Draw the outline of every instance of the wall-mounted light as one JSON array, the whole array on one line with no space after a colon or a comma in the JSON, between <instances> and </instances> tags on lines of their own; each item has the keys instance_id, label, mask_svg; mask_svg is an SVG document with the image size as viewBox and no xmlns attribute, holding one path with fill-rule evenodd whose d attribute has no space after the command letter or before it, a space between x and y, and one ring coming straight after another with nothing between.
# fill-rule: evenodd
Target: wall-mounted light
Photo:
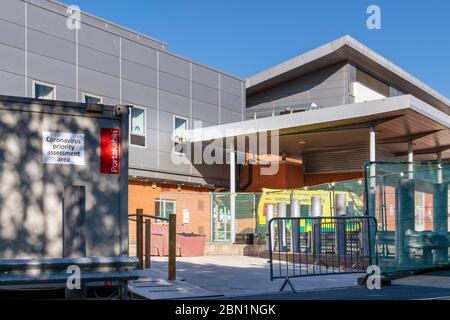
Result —
<instances>
[{"instance_id":1,"label":"wall-mounted light","mask_svg":"<svg viewBox=\"0 0 450 320\"><path fill-rule=\"evenodd\" d=\"M154 181L152 184L152 188L155 189L156 189L157 185Z\"/></svg>"},{"instance_id":2,"label":"wall-mounted light","mask_svg":"<svg viewBox=\"0 0 450 320\"><path fill-rule=\"evenodd\" d=\"M306 140L300 140L296 142L301 145L307 144L308 141Z\"/></svg>"},{"instance_id":3,"label":"wall-mounted light","mask_svg":"<svg viewBox=\"0 0 450 320\"><path fill-rule=\"evenodd\" d=\"M180 192L182 190L182 186L181 185L177 185L177 190Z\"/></svg>"}]
</instances>

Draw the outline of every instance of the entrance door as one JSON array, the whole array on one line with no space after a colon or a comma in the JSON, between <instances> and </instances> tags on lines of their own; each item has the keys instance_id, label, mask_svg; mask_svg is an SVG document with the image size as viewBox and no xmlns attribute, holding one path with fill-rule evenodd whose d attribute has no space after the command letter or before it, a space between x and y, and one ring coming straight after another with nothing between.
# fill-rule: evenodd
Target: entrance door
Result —
<instances>
[{"instance_id":1,"label":"entrance door","mask_svg":"<svg viewBox=\"0 0 450 320\"><path fill-rule=\"evenodd\" d=\"M212 242L231 242L231 221L230 198L230 194L212 194L211 208L212 234Z\"/></svg>"}]
</instances>

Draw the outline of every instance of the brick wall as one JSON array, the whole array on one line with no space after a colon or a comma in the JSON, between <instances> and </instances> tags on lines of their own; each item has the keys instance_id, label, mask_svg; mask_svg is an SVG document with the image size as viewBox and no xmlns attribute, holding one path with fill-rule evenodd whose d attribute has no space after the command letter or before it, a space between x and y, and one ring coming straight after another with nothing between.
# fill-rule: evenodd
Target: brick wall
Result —
<instances>
[{"instance_id":1,"label":"brick wall","mask_svg":"<svg viewBox=\"0 0 450 320\"><path fill-rule=\"evenodd\" d=\"M128 187L129 194L128 211L131 214L135 214L137 209L143 209L146 214L155 215L155 200L162 197L166 199L175 200L176 202L177 225L179 230L186 232L192 232L206 235L206 240L209 241L210 235L210 210L209 197L202 193L210 191L207 189L182 186L181 192L177 190L177 186L166 184L162 185L158 184L154 186L152 182L146 182L142 181L130 180ZM129 238L131 243L134 243L136 238L136 227L134 221L129 221ZM190 224L183 224L183 209L189 209ZM197 193L195 197L190 194ZM203 201L203 206L198 203Z\"/></svg>"},{"instance_id":2,"label":"brick wall","mask_svg":"<svg viewBox=\"0 0 450 320\"><path fill-rule=\"evenodd\" d=\"M253 175L252 182L245 190L247 192L260 192L262 188L279 189L288 189L301 188L305 186L312 186L326 183L360 179L363 179L363 172L357 172L336 173L316 174L305 174L302 164L287 162L280 162L278 173L274 175L261 175L261 169L267 165L252 165L252 171ZM248 181L248 170L246 166L242 171L242 178L243 182Z\"/></svg>"},{"instance_id":3,"label":"brick wall","mask_svg":"<svg viewBox=\"0 0 450 320\"><path fill-rule=\"evenodd\" d=\"M288 162L280 162L279 165L278 172L274 175L261 175L261 169L269 166L265 165L252 165L252 172L253 176L252 179L252 183L246 188L245 192L258 192L262 190L262 188L285 189L303 187L304 185L304 173L303 168L301 164L292 163ZM243 169L242 174L242 181L248 181L248 176L247 169Z\"/></svg>"}]
</instances>

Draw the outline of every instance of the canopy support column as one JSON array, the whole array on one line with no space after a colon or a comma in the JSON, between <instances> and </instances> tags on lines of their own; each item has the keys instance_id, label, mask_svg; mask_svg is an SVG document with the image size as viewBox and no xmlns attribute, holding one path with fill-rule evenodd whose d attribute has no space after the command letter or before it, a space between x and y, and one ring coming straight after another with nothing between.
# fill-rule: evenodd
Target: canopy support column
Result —
<instances>
[{"instance_id":1,"label":"canopy support column","mask_svg":"<svg viewBox=\"0 0 450 320\"><path fill-rule=\"evenodd\" d=\"M229 143L230 169L230 204L231 222L230 239L231 243L235 243L236 227L236 209L235 205L236 187L236 154L234 140Z\"/></svg>"},{"instance_id":2,"label":"canopy support column","mask_svg":"<svg viewBox=\"0 0 450 320\"><path fill-rule=\"evenodd\" d=\"M414 177L414 172L413 174L414 169L414 165L413 163L414 159L413 144L413 140L409 140L408 143L408 177L409 179L413 179Z\"/></svg>"}]
</instances>

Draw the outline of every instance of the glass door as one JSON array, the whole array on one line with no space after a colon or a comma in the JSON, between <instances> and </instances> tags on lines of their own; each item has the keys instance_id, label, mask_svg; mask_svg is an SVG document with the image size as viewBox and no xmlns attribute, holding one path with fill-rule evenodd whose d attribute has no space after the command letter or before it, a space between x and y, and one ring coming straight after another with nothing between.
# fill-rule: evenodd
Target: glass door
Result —
<instances>
[{"instance_id":1,"label":"glass door","mask_svg":"<svg viewBox=\"0 0 450 320\"><path fill-rule=\"evenodd\" d=\"M230 194L212 194L211 208L212 234L212 242L231 242L231 221L230 198Z\"/></svg>"}]
</instances>

